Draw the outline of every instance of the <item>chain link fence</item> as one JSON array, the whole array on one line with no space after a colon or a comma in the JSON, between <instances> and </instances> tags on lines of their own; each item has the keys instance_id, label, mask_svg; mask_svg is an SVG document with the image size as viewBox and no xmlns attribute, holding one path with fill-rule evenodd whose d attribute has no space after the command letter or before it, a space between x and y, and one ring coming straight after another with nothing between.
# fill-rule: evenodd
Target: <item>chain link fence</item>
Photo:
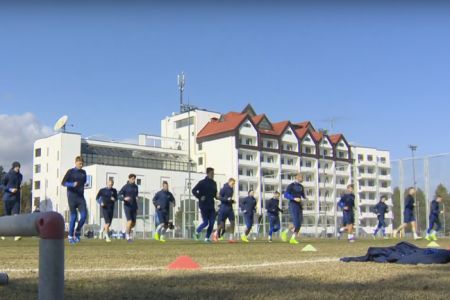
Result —
<instances>
[{"instance_id":1,"label":"chain link fence","mask_svg":"<svg viewBox=\"0 0 450 300\"><path fill-rule=\"evenodd\" d=\"M392 175L394 224L395 228L403 222L403 213L405 193L409 187L416 187L417 191L416 198L416 217L418 226L418 230L421 235L424 235L429 225L429 215L431 202L438 195L442 196L444 201L441 205L443 212L440 217L442 225L441 235L450 235L450 197L449 193L450 185L450 153L433 155L423 157L395 160L391 161Z\"/></svg>"}]
</instances>

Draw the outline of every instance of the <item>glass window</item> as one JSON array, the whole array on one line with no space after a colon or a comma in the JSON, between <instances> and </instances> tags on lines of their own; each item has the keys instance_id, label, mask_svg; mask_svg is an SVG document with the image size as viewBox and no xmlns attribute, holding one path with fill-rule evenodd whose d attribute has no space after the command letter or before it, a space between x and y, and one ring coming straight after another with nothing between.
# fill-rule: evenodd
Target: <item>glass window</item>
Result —
<instances>
[{"instance_id":1,"label":"glass window","mask_svg":"<svg viewBox=\"0 0 450 300\"><path fill-rule=\"evenodd\" d=\"M40 181L35 181L34 184L34 188L35 190L39 190L41 185Z\"/></svg>"},{"instance_id":2,"label":"glass window","mask_svg":"<svg viewBox=\"0 0 450 300\"><path fill-rule=\"evenodd\" d=\"M41 148L37 148L36 150L35 148L35 157L41 157L42 153L40 152L42 152Z\"/></svg>"},{"instance_id":3,"label":"glass window","mask_svg":"<svg viewBox=\"0 0 450 300\"><path fill-rule=\"evenodd\" d=\"M38 164L36 165L35 166L35 173L38 174L41 172L41 166L42 165Z\"/></svg>"}]
</instances>

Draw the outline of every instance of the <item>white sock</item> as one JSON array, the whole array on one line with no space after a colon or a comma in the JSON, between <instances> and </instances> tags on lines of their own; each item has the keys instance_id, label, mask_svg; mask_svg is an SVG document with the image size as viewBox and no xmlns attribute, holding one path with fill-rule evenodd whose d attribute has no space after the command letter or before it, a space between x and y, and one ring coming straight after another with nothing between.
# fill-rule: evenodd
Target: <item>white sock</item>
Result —
<instances>
[{"instance_id":1,"label":"white sock","mask_svg":"<svg viewBox=\"0 0 450 300\"><path fill-rule=\"evenodd\" d=\"M354 237L354 235L353 234L349 234L348 237L348 239L353 239Z\"/></svg>"}]
</instances>

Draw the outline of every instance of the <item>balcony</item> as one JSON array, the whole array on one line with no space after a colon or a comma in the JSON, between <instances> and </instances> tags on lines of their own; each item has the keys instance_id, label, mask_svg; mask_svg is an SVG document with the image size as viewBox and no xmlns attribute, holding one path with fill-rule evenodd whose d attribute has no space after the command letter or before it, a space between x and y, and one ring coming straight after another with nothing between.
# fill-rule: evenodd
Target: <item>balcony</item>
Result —
<instances>
[{"instance_id":1,"label":"balcony","mask_svg":"<svg viewBox=\"0 0 450 300\"><path fill-rule=\"evenodd\" d=\"M364 219L377 218L377 215L374 213L362 212L364 213L360 213L359 218L360 219Z\"/></svg>"},{"instance_id":2,"label":"balcony","mask_svg":"<svg viewBox=\"0 0 450 300\"><path fill-rule=\"evenodd\" d=\"M301 172L304 173L315 173L317 169L313 166L308 167L306 166L301 166L300 169Z\"/></svg>"},{"instance_id":3,"label":"balcony","mask_svg":"<svg viewBox=\"0 0 450 300\"><path fill-rule=\"evenodd\" d=\"M262 181L265 185L269 184L273 185L277 185L281 182L280 181L278 177L264 177L263 176Z\"/></svg>"},{"instance_id":4,"label":"balcony","mask_svg":"<svg viewBox=\"0 0 450 300\"><path fill-rule=\"evenodd\" d=\"M263 168L277 170L279 169L279 164L276 162L270 162L264 161L262 162L261 163L261 168Z\"/></svg>"},{"instance_id":5,"label":"balcony","mask_svg":"<svg viewBox=\"0 0 450 300\"><path fill-rule=\"evenodd\" d=\"M360 184L359 189L359 191L374 192L378 191L376 190L378 189L374 186L361 186Z\"/></svg>"},{"instance_id":6,"label":"balcony","mask_svg":"<svg viewBox=\"0 0 450 300\"><path fill-rule=\"evenodd\" d=\"M298 171L298 169L297 164L282 164L281 166L283 170Z\"/></svg>"},{"instance_id":7,"label":"balcony","mask_svg":"<svg viewBox=\"0 0 450 300\"><path fill-rule=\"evenodd\" d=\"M311 188L315 188L316 186L316 182L314 181L305 181L301 184L305 187Z\"/></svg>"},{"instance_id":8,"label":"balcony","mask_svg":"<svg viewBox=\"0 0 450 300\"><path fill-rule=\"evenodd\" d=\"M257 180L259 179L255 176L239 175L239 181L255 182L259 181Z\"/></svg>"},{"instance_id":9,"label":"balcony","mask_svg":"<svg viewBox=\"0 0 450 300\"><path fill-rule=\"evenodd\" d=\"M387 188L380 187L379 190L380 193L389 194L393 193L392 192L392 188L390 187L385 187Z\"/></svg>"},{"instance_id":10,"label":"balcony","mask_svg":"<svg viewBox=\"0 0 450 300\"><path fill-rule=\"evenodd\" d=\"M239 164L240 165L245 166L258 167L258 162L255 160L248 160L244 159L240 159L238 160Z\"/></svg>"}]
</instances>

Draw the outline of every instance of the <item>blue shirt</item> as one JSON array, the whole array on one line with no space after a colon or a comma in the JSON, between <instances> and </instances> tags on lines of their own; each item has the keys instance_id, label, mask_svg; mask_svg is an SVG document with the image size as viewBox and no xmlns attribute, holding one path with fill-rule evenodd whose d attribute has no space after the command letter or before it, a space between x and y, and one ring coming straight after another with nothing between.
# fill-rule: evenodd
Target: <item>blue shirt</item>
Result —
<instances>
[{"instance_id":1,"label":"blue shirt","mask_svg":"<svg viewBox=\"0 0 450 300\"><path fill-rule=\"evenodd\" d=\"M355 195L352 193L347 193L343 195L342 195L340 200L339 202L339 206L346 212L353 212L353 211L355 207ZM344 208L347 207L347 209Z\"/></svg>"},{"instance_id":2,"label":"blue shirt","mask_svg":"<svg viewBox=\"0 0 450 300\"><path fill-rule=\"evenodd\" d=\"M173 195L170 191L166 191L162 190L158 192L157 192L154 197L153 199L153 203L156 207L160 206L159 210L165 212L169 212L170 208L170 204L171 202L174 206L175 204L175 199Z\"/></svg>"},{"instance_id":3,"label":"blue shirt","mask_svg":"<svg viewBox=\"0 0 450 300\"><path fill-rule=\"evenodd\" d=\"M86 173L83 169L73 168L68 170L62 181L62 185L66 187L67 187L67 193L69 198L74 197L84 197L84 188L86 183L87 177ZM75 183L76 181L77 185L75 187Z\"/></svg>"},{"instance_id":4,"label":"blue shirt","mask_svg":"<svg viewBox=\"0 0 450 300\"><path fill-rule=\"evenodd\" d=\"M381 217L384 218L386 213L389 211L387 206L386 203L380 201L380 202L375 205L374 209L376 214Z\"/></svg>"},{"instance_id":5,"label":"blue shirt","mask_svg":"<svg viewBox=\"0 0 450 300\"><path fill-rule=\"evenodd\" d=\"M408 210L413 211L414 209L415 204L415 200L413 196L411 195L407 195L405 199L405 210Z\"/></svg>"},{"instance_id":6,"label":"blue shirt","mask_svg":"<svg viewBox=\"0 0 450 300\"><path fill-rule=\"evenodd\" d=\"M437 217L440 215L440 210L441 212L439 205L439 203L435 200L434 199L431 203L430 216Z\"/></svg>"},{"instance_id":7,"label":"blue shirt","mask_svg":"<svg viewBox=\"0 0 450 300\"><path fill-rule=\"evenodd\" d=\"M15 172L12 168L4 177L1 184L2 188L4 191L4 201L7 201L20 200L20 189L23 177L21 173L19 172ZM17 191L13 193L12 191L13 189L17 189Z\"/></svg>"},{"instance_id":8,"label":"blue shirt","mask_svg":"<svg viewBox=\"0 0 450 300\"><path fill-rule=\"evenodd\" d=\"M246 214L251 214L255 212L256 210L256 199L252 196L247 196L247 197L243 199L240 206L243 213Z\"/></svg>"},{"instance_id":9,"label":"blue shirt","mask_svg":"<svg viewBox=\"0 0 450 300\"><path fill-rule=\"evenodd\" d=\"M202 180L198 182L196 186L192 189L192 192L195 197L200 200L199 205L200 209L214 209L214 201L217 196L217 186L216 182L212 179L211 179L207 177Z\"/></svg>"},{"instance_id":10,"label":"blue shirt","mask_svg":"<svg viewBox=\"0 0 450 300\"><path fill-rule=\"evenodd\" d=\"M107 187L100 189L96 197L96 199L100 199L103 204L105 207L114 206L115 201L117 200L118 196L117 190L114 188L110 188Z\"/></svg>"},{"instance_id":11,"label":"blue shirt","mask_svg":"<svg viewBox=\"0 0 450 300\"><path fill-rule=\"evenodd\" d=\"M266 205L266 209L268 213L268 214L278 216L281 209L279 208L279 204L280 200L276 198L269 199Z\"/></svg>"},{"instance_id":12,"label":"blue shirt","mask_svg":"<svg viewBox=\"0 0 450 300\"><path fill-rule=\"evenodd\" d=\"M302 204L293 200L296 198L306 199L304 188L302 184L298 182L294 182L290 184L289 184L284 194L284 197L290 201L290 203L298 205L302 210Z\"/></svg>"},{"instance_id":13,"label":"blue shirt","mask_svg":"<svg viewBox=\"0 0 450 300\"><path fill-rule=\"evenodd\" d=\"M222 205L227 207L231 207L233 203L232 203L234 191L232 187L227 183L226 182L220 191L219 196L220 194L220 200Z\"/></svg>"},{"instance_id":14,"label":"blue shirt","mask_svg":"<svg viewBox=\"0 0 450 300\"><path fill-rule=\"evenodd\" d=\"M138 187L136 184L126 183L122 188L118 194L124 198L130 197L130 198L129 202L124 200L124 206L130 207L136 209L137 211L138 207L137 203L139 191L138 192Z\"/></svg>"}]
</instances>

